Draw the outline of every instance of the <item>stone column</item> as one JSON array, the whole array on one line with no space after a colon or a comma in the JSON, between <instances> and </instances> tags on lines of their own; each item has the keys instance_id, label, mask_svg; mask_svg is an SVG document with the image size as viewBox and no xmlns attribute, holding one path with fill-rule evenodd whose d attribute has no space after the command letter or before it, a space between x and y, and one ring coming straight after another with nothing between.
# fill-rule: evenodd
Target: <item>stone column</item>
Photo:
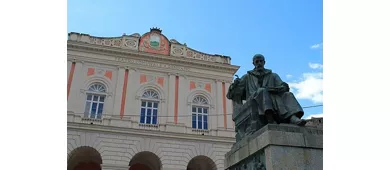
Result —
<instances>
[{"instance_id":1,"label":"stone column","mask_svg":"<svg viewBox=\"0 0 390 170\"><path fill-rule=\"evenodd\" d=\"M83 89L83 82L84 84L83 77L87 76L85 75L87 74L83 74L83 62L78 60L74 60L74 62L76 62L73 76L72 81L70 88L68 102L68 111L73 111L74 113L83 115L85 102L84 100L84 96L86 96L82 94L80 90Z\"/></svg>"},{"instance_id":2,"label":"stone column","mask_svg":"<svg viewBox=\"0 0 390 170\"><path fill-rule=\"evenodd\" d=\"M112 114L116 116L119 116L120 114L122 99L123 87L124 83L125 69L124 67L118 67L117 77L116 88L114 98L113 112Z\"/></svg>"},{"instance_id":3,"label":"stone column","mask_svg":"<svg viewBox=\"0 0 390 170\"><path fill-rule=\"evenodd\" d=\"M67 61L67 81L69 79L69 75L71 70L72 62L73 61Z\"/></svg>"},{"instance_id":4,"label":"stone column","mask_svg":"<svg viewBox=\"0 0 390 170\"><path fill-rule=\"evenodd\" d=\"M223 106L223 102L222 95L223 97L222 88L222 81L218 80L216 80L216 110L216 114L219 115L215 117L217 117L217 128L224 128L224 123Z\"/></svg>"},{"instance_id":5,"label":"stone column","mask_svg":"<svg viewBox=\"0 0 390 170\"><path fill-rule=\"evenodd\" d=\"M175 97L175 83L176 75L172 73L169 73L168 76L168 85L167 102L167 115L168 117L167 122L172 123L174 123L174 119Z\"/></svg>"},{"instance_id":6,"label":"stone column","mask_svg":"<svg viewBox=\"0 0 390 170\"><path fill-rule=\"evenodd\" d=\"M226 113L227 119L226 117L227 125L227 129L233 129L233 124L234 122L232 120L232 115L233 111L232 106L232 101L226 98L228 97L226 97L230 84L232 83L228 82L225 82L225 94L223 94L224 99L225 97L226 103Z\"/></svg>"},{"instance_id":7,"label":"stone column","mask_svg":"<svg viewBox=\"0 0 390 170\"><path fill-rule=\"evenodd\" d=\"M177 123L182 125L186 123L187 119L191 117L187 116L191 113L188 112L187 98L189 93L188 87L189 87L188 81L187 83L186 77L185 75L177 74L178 78L179 78L178 95L178 116L177 120L178 119Z\"/></svg>"}]
</instances>

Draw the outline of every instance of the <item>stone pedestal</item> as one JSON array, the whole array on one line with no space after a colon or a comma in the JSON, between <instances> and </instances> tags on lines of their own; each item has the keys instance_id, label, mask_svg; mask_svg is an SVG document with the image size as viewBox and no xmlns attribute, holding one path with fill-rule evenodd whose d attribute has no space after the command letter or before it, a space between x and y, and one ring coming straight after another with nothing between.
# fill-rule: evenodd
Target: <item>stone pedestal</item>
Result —
<instances>
[{"instance_id":1,"label":"stone pedestal","mask_svg":"<svg viewBox=\"0 0 390 170\"><path fill-rule=\"evenodd\" d=\"M323 132L322 128L314 127L299 127L295 125L283 124L270 124L263 127L251 135L245 137L234 145L231 150L225 156L225 169L228 170L323 170Z\"/></svg>"}]
</instances>

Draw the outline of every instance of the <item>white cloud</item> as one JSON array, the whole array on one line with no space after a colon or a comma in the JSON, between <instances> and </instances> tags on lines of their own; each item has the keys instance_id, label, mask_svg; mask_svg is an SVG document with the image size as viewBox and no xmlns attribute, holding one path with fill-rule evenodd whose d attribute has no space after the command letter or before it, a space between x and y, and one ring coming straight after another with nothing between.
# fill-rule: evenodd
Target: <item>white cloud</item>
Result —
<instances>
[{"instance_id":1,"label":"white cloud","mask_svg":"<svg viewBox=\"0 0 390 170\"><path fill-rule=\"evenodd\" d=\"M286 77L289 79L293 77L291 74L287 74Z\"/></svg>"},{"instance_id":2,"label":"white cloud","mask_svg":"<svg viewBox=\"0 0 390 170\"><path fill-rule=\"evenodd\" d=\"M297 99L305 99L310 100L314 103L319 104L317 103L322 103L323 99L323 77L322 72L316 72L314 73L304 73L301 80L297 82L288 83L291 89L292 89L291 92L294 93Z\"/></svg>"},{"instance_id":3,"label":"white cloud","mask_svg":"<svg viewBox=\"0 0 390 170\"><path fill-rule=\"evenodd\" d=\"M318 63L309 63L309 67L313 69L322 69L323 67L323 65Z\"/></svg>"},{"instance_id":4,"label":"white cloud","mask_svg":"<svg viewBox=\"0 0 390 170\"><path fill-rule=\"evenodd\" d=\"M320 114L311 114L304 117L302 118L305 119L310 119L314 117L315 118L317 118L322 117L323 119L323 113L318 113Z\"/></svg>"},{"instance_id":5,"label":"white cloud","mask_svg":"<svg viewBox=\"0 0 390 170\"><path fill-rule=\"evenodd\" d=\"M310 47L312 49L316 49L321 47L322 45L322 43L318 43L320 44L315 44Z\"/></svg>"}]
</instances>

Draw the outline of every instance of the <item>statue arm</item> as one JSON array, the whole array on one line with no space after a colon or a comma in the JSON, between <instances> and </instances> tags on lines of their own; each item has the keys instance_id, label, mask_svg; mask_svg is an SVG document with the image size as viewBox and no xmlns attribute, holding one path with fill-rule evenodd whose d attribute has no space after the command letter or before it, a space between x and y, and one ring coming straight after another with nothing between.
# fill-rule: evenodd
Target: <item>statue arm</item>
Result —
<instances>
[{"instance_id":1,"label":"statue arm","mask_svg":"<svg viewBox=\"0 0 390 170\"><path fill-rule=\"evenodd\" d=\"M246 77L248 76L244 75L240 80L240 78L236 78L233 83L229 86L228 92L226 96L228 99L233 100L233 101L238 103L242 103L242 100L245 99L245 90L247 78Z\"/></svg>"},{"instance_id":2,"label":"statue arm","mask_svg":"<svg viewBox=\"0 0 390 170\"><path fill-rule=\"evenodd\" d=\"M290 90L289 86L286 82L282 81L278 74L274 73L273 74L275 87L269 88L270 93L271 92L280 93L289 92Z\"/></svg>"}]
</instances>

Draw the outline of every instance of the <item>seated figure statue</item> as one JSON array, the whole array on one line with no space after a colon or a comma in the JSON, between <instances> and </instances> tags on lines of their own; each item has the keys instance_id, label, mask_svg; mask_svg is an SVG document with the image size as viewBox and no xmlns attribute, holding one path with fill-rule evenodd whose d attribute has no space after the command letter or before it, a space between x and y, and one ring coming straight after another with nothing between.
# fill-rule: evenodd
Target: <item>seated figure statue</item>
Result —
<instances>
[{"instance_id":1,"label":"seated figure statue","mask_svg":"<svg viewBox=\"0 0 390 170\"><path fill-rule=\"evenodd\" d=\"M251 102L255 109L254 114L257 116L262 116L267 124L284 123L295 124L299 126L304 126L307 122L300 118L304 115L304 111L294 96L289 90L289 85L281 80L278 74L274 73L270 70L264 68L265 62L264 56L260 54L256 54L253 58L254 69L249 71L241 78L236 78L230 86L226 97L234 102L242 104L242 101ZM252 118L251 124L255 124L257 119Z\"/></svg>"}]
</instances>

